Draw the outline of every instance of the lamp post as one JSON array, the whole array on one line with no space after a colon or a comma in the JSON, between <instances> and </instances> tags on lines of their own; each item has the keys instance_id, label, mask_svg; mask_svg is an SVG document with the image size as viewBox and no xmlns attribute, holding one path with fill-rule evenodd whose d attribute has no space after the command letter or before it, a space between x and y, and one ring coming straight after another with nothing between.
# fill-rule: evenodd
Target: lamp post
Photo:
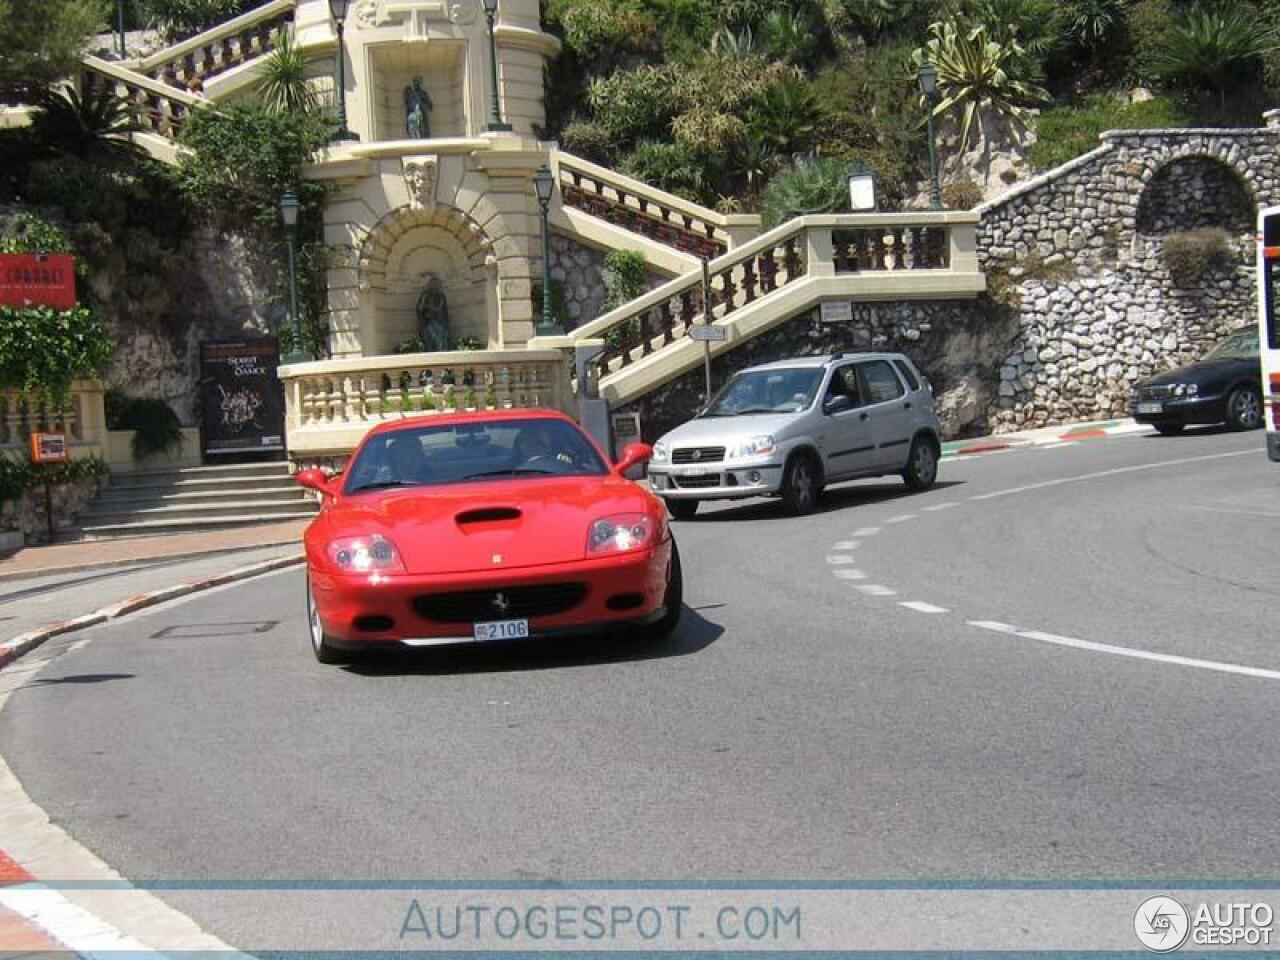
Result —
<instances>
[{"instance_id":1,"label":"lamp post","mask_svg":"<svg viewBox=\"0 0 1280 960\"><path fill-rule=\"evenodd\" d=\"M933 64L927 61L921 65L918 75L919 87L926 101L927 131L931 173L931 209L938 210L942 209L938 159L935 140L933 113L938 94L937 70Z\"/></svg>"},{"instance_id":2,"label":"lamp post","mask_svg":"<svg viewBox=\"0 0 1280 960\"><path fill-rule=\"evenodd\" d=\"M334 22L337 39L337 51L336 55L337 67L337 116L339 128L334 137L334 141L359 141L358 135L348 129L345 96L345 46L344 42L345 22L350 0L328 0L329 9Z\"/></svg>"},{"instance_id":3,"label":"lamp post","mask_svg":"<svg viewBox=\"0 0 1280 960\"><path fill-rule=\"evenodd\" d=\"M537 336L562 336L565 332L556 324L552 314L551 295L549 209L555 188L555 179L550 169L544 164L537 172L533 178L534 187L541 214L542 260L542 318L535 331Z\"/></svg>"},{"instance_id":4,"label":"lamp post","mask_svg":"<svg viewBox=\"0 0 1280 960\"><path fill-rule=\"evenodd\" d=\"M495 32L495 24L500 0L482 0L488 27L491 73L491 114L487 129L493 132L508 132L512 130L512 126L502 120L499 92L499 81Z\"/></svg>"},{"instance_id":5,"label":"lamp post","mask_svg":"<svg viewBox=\"0 0 1280 960\"><path fill-rule=\"evenodd\" d=\"M306 357L302 349L302 328L298 300L296 238L300 204L295 192L287 192L280 198L280 210L286 236L289 303L289 320L292 333L290 349L282 357L284 364L305 362Z\"/></svg>"},{"instance_id":6,"label":"lamp post","mask_svg":"<svg viewBox=\"0 0 1280 960\"><path fill-rule=\"evenodd\" d=\"M126 58L125 14L125 4L126 0L117 0L117 17L118 47L119 56L122 61Z\"/></svg>"}]
</instances>

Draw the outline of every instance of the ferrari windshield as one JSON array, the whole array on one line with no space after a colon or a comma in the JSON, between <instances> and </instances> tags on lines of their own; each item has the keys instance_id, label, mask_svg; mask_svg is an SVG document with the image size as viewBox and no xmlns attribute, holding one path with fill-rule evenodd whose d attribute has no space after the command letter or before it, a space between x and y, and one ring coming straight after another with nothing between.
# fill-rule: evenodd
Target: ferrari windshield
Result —
<instances>
[{"instance_id":1,"label":"ferrari windshield","mask_svg":"<svg viewBox=\"0 0 1280 960\"><path fill-rule=\"evenodd\" d=\"M431 426L410 427L376 435L365 444L348 471L343 491L348 494L378 489L443 485L518 477L575 476L600 476L608 473L608 468L587 438L572 424L555 419L532 418Z\"/></svg>"},{"instance_id":2,"label":"ferrari windshield","mask_svg":"<svg viewBox=\"0 0 1280 960\"><path fill-rule=\"evenodd\" d=\"M714 398L703 413L702 417L722 417L766 413L796 412L808 408L813 401L823 374L822 368L806 367L766 369L742 372L730 379Z\"/></svg>"}]
</instances>

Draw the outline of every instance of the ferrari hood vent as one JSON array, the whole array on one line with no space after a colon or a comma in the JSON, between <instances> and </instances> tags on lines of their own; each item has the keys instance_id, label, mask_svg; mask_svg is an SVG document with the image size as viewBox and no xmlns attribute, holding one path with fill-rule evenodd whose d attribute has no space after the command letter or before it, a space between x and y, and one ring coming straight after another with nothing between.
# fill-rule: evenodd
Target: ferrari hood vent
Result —
<instances>
[{"instance_id":1,"label":"ferrari hood vent","mask_svg":"<svg viewBox=\"0 0 1280 960\"><path fill-rule=\"evenodd\" d=\"M494 507L469 510L456 515L455 520L460 525L476 523L509 521L519 519L522 513L519 509L511 507Z\"/></svg>"}]
</instances>

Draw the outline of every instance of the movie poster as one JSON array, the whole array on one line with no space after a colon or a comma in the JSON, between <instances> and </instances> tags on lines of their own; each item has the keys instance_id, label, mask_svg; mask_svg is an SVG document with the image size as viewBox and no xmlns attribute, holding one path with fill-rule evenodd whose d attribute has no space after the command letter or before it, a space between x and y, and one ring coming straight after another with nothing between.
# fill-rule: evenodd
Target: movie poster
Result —
<instances>
[{"instance_id":1,"label":"movie poster","mask_svg":"<svg viewBox=\"0 0 1280 960\"><path fill-rule=\"evenodd\" d=\"M263 451L284 451L284 396L277 374L280 347L274 338L240 339L201 343L201 391L203 415L203 448L206 456Z\"/></svg>"}]
</instances>

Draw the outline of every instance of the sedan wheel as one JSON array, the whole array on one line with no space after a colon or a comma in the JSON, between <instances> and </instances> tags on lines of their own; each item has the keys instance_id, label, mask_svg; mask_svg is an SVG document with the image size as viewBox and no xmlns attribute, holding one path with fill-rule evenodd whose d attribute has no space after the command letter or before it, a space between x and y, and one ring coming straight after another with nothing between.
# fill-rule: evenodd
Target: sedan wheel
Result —
<instances>
[{"instance_id":1,"label":"sedan wheel","mask_svg":"<svg viewBox=\"0 0 1280 960\"><path fill-rule=\"evenodd\" d=\"M913 441L906 470L902 474L905 483L912 491L922 491L931 488L936 481L938 462L937 452L932 442L923 437L918 437Z\"/></svg>"},{"instance_id":2,"label":"sedan wheel","mask_svg":"<svg viewBox=\"0 0 1280 960\"><path fill-rule=\"evenodd\" d=\"M1262 403L1260 393L1252 387L1237 387L1230 395L1227 402L1227 423L1231 429L1240 431L1257 429L1262 423Z\"/></svg>"},{"instance_id":3,"label":"sedan wheel","mask_svg":"<svg viewBox=\"0 0 1280 960\"><path fill-rule=\"evenodd\" d=\"M317 607L313 595L310 580L308 576L306 587L306 596L309 631L312 649L316 658L320 663L329 665L346 662L348 658L346 654L329 643L320 620Z\"/></svg>"}]
</instances>

